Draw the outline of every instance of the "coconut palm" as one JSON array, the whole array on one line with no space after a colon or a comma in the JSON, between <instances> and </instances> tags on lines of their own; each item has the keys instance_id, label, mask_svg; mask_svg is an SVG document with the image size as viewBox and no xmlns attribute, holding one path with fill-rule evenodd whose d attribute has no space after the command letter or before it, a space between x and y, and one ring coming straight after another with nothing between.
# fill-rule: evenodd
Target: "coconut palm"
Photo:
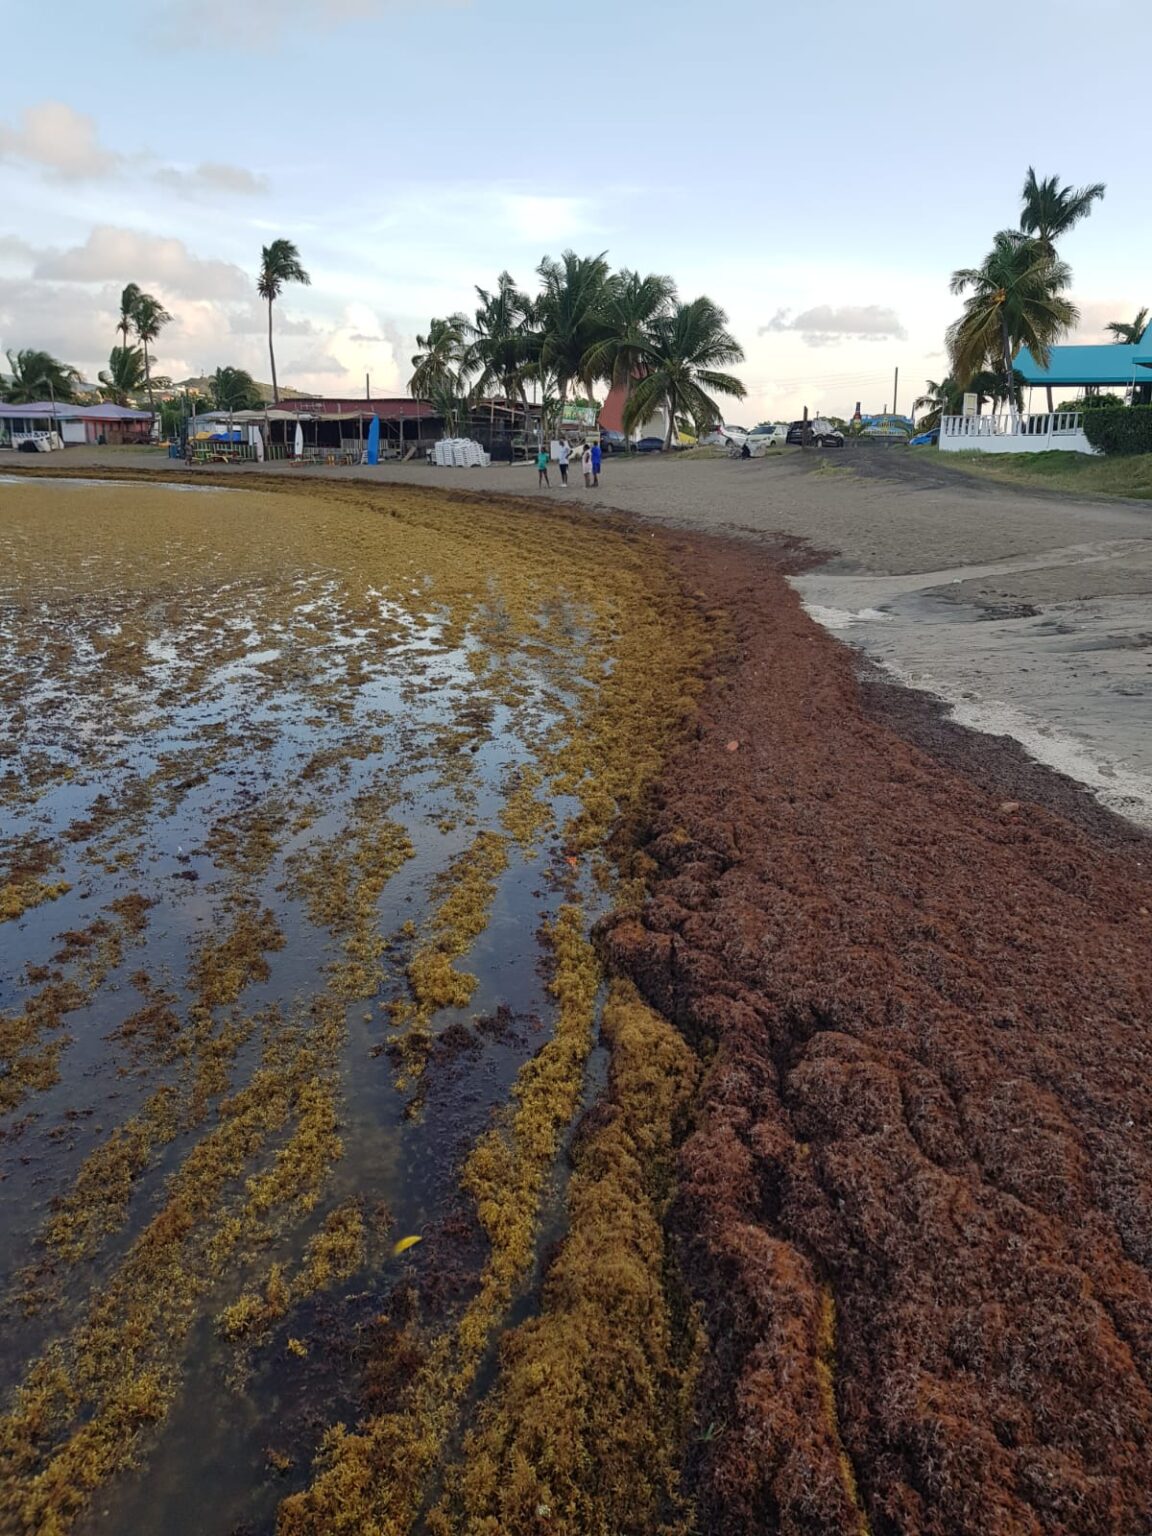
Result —
<instances>
[{"instance_id":1,"label":"coconut palm","mask_svg":"<svg viewBox=\"0 0 1152 1536\"><path fill-rule=\"evenodd\" d=\"M134 327L135 310L141 296L141 290L136 283L128 283L122 291L120 305L120 318L115 329L121 337L121 346L123 350L129 350L129 336Z\"/></svg>"},{"instance_id":2,"label":"coconut palm","mask_svg":"<svg viewBox=\"0 0 1152 1536\"><path fill-rule=\"evenodd\" d=\"M1149 309L1145 307L1139 310L1131 323L1119 322L1109 322L1105 328L1111 332L1116 343L1134 345L1142 342L1149 323Z\"/></svg>"},{"instance_id":3,"label":"coconut palm","mask_svg":"<svg viewBox=\"0 0 1152 1536\"><path fill-rule=\"evenodd\" d=\"M122 406L130 406L132 398L145 386L144 353L141 347L117 346L111 350L108 370L102 370L98 376L103 398Z\"/></svg>"},{"instance_id":4,"label":"coconut palm","mask_svg":"<svg viewBox=\"0 0 1152 1536\"><path fill-rule=\"evenodd\" d=\"M998 369L1003 380L1010 380L1013 374L1013 357L1025 345L1041 368L1048 366L1051 345L1079 319L1078 309L1061 294L1072 278L1067 264L1050 256L1041 243L1015 231L1004 231L996 235L992 249L978 268L960 269L952 274L950 290L958 295L970 290L962 316L948 328L947 339L954 378L966 388L975 374L987 366Z\"/></svg>"},{"instance_id":5,"label":"coconut palm","mask_svg":"<svg viewBox=\"0 0 1152 1536\"><path fill-rule=\"evenodd\" d=\"M281 238L262 248L261 268L257 283L258 293L268 304L268 339L272 377L273 403L279 403L279 397L273 341L273 304L287 283L311 284L310 274L303 268L296 245L289 240Z\"/></svg>"},{"instance_id":6,"label":"coconut palm","mask_svg":"<svg viewBox=\"0 0 1152 1536\"><path fill-rule=\"evenodd\" d=\"M447 387L452 394L458 393L467 360L467 351L471 328L465 316L458 312L444 318L431 319L427 335L417 335L416 343L419 350L412 358L413 371L408 386L412 398L431 399L434 393Z\"/></svg>"},{"instance_id":7,"label":"coconut palm","mask_svg":"<svg viewBox=\"0 0 1152 1536\"><path fill-rule=\"evenodd\" d=\"M259 387L247 371L233 367L218 367L209 379L209 389L214 408L220 411L235 411L257 409L264 403Z\"/></svg>"},{"instance_id":8,"label":"coconut palm","mask_svg":"<svg viewBox=\"0 0 1152 1536\"><path fill-rule=\"evenodd\" d=\"M533 310L537 336L536 359L540 373L555 376L560 408L566 403L571 386L577 382L588 397L592 396L596 374L588 365L596 346L608 335L603 313L609 269L604 253L593 257L581 257L567 250L559 261L546 256L537 269L543 284Z\"/></svg>"},{"instance_id":9,"label":"coconut palm","mask_svg":"<svg viewBox=\"0 0 1152 1536\"><path fill-rule=\"evenodd\" d=\"M162 328L174 318L155 297L147 293L139 292L136 298L133 310L132 322L135 333L143 346L145 385L148 395L150 409L154 409L153 382L151 375L149 344L157 339Z\"/></svg>"},{"instance_id":10,"label":"coconut palm","mask_svg":"<svg viewBox=\"0 0 1152 1536\"><path fill-rule=\"evenodd\" d=\"M36 349L7 350L9 378L0 382L1 397L9 403L25 403L51 398L58 402L70 402L74 400L77 386L81 383L81 376L75 368L63 363L47 352Z\"/></svg>"},{"instance_id":11,"label":"coconut palm","mask_svg":"<svg viewBox=\"0 0 1152 1536\"><path fill-rule=\"evenodd\" d=\"M1054 257L1056 240L1089 215L1093 204L1104 197L1107 186L1101 182L1077 189L1070 186L1060 186L1057 176L1038 181L1034 170L1030 165L1022 191L1021 231L1032 236L1049 257Z\"/></svg>"},{"instance_id":12,"label":"coconut palm","mask_svg":"<svg viewBox=\"0 0 1152 1536\"><path fill-rule=\"evenodd\" d=\"M927 380L925 392L913 402L913 416L923 409L927 413L918 424L918 430L925 431L932 429L938 425L942 416L958 414L962 407L964 392L950 374L942 381Z\"/></svg>"},{"instance_id":13,"label":"coconut palm","mask_svg":"<svg viewBox=\"0 0 1152 1536\"><path fill-rule=\"evenodd\" d=\"M747 394L743 383L732 375L718 370L743 361L743 349L727 329L727 315L705 296L688 303L675 303L669 313L654 320L637 362L641 376L635 381L623 413L623 429L628 434L663 406L668 417L665 447L670 447L677 415L689 416L701 433L723 417L713 395L721 394L740 399Z\"/></svg>"},{"instance_id":14,"label":"coconut palm","mask_svg":"<svg viewBox=\"0 0 1152 1536\"><path fill-rule=\"evenodd\" d=\"M592 376L629 392L633 380L641 370L644 353L655 324L669 314L676 299L676 288L672 278L659 274L642 275L627 268L608 277L600 310L606 334L592 345L584 364Z\"/></svg>"},{"instance_id":15,"label":"coconut palm","mask_svg":"<svg viewBox=\"0 0 1152 1536\"><path fill-rule=\"evenodd\" d=\"M526 323L532 308L530 299L518 290L510 274L506 271L498 275L496 291L490 292L478 286L475 291L481 302L475 313L475 323L468 328L470 337L465 354L466 371L478 373L474 388L477 394L491 394L498 389L508 403L524 398L524 367L530 356L532 343Z\"/></svg>"}]
</instances>

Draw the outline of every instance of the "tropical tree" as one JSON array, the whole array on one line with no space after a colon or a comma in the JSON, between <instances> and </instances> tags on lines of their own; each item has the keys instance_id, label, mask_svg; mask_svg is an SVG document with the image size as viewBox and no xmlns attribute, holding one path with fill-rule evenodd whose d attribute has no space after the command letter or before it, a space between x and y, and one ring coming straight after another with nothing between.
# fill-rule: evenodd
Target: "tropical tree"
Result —
<instances>
[{"instance_id":1,"label":"tropical tree","mask_svg":"<svg viewBox=\"0 0 1152 1536\"><path fill-rule=\"evenodd\" d=\"M75 368L60 361L45 351L36 349L7 350L9 378L2 382L2 398L9 403L26 403L51 397L58 402L70 402L75 399L76 387L81 383L81 376Z\"/></svg>"},{"instance_id":2,"label":"tropical tree","mask_svg":"<svg viewBox=\"0 0 1152 1536\"><path fill-rule=\"evenodd\" d=\"M129 338L135 323L135 311L141 296L141 290L136 283L128 283L122 291L120 305L120 318L115 329L121 337L121 347L125 350L129 350Z\"/></svg>"},{"instance_id":3,"label":"tropical tree","mask_svg":"<svg viewBox=\"0 0 1152 1536\"><path fill-rule=\"evenodd\" d=\"M596 373L590 362L596 346L608 335L603 313L610 270L604 254L583 258L567 250L559 261L545 256L537 270L543 286L532 311L537 334L536 361L540 375L551 375L556 381L559 406L562 411L573 383L579 383L586 396L593 396Z\"/></svg>"},{"instance_id":4,"label":"tropical tree","mask_svg":"<svg viewBox=\"0 0 1152 1536\"><path fill-rule=\"evenodd\" d=\"M505 270L499 276L493 293L477 286L476 292L481 304L475 312L475 323L468 328L469 340L464 353L465 371L477 373L474 387L475 393L492 395L497 389L508 402L524 398L524 367L531 354L533 344L526 324L533 308L530 299L518 290L510 274Z\"/></svg>"},{"instance_id":5,"label":"tropical tree","mask_svg":"<svg viewBox=\"0 0 1152 1536\"><path fill-rule=\"evenodd\" d=\"M122 406L128 406L132 399L145 385L144 353L141 347L117 346L111 350L108 369L100 372L98 377L103 398Z\"/></svg>"},{"instance_id":6,"label":"tropical tree","mask_svg":"<svg viewBox=\"0 0 1152 1536\"><path fill-rule=\"evenodd\" d=\"M919 431L930 430L938 425L942 416L958 414L962 407L964 391L950 374L942 381L927 380L925 392L913 402L913 417L923 409L927 413L918 424Z\"/></svg>"},{"instance_id":7,"label":"tropical tree","mask_svg":"<svg viewBox=\"0 0 1152 1536\"><path fill-rule=\"evenodd\" d=\"M411 359L413 370L408 386L411 397L431 400L434 393L448 388L453 394L459 393L467 359L470 327L465 316L458 312L444 318L435 318L430 321L428 334L415 337L419 350Z\"/></svg>"},{"instance_id":8,"label":"tropical tree","mask_svg":"<svg viewBox=\"0 0 1152 1536\"><path fill-rule=\"evenodd\" d=\"M635 381L623 413L624 432L629 433L663 406L669 419L664 447L670 447L677 415L689 416L701 433L723 417L714 395L720 394L739 399L746 395L745 385L733 375L720 370L743 361L743 350L727 328L727 315L706 296L687 303L676 302L668 313L654 320L637 363L641 376Z\"/></svg>"},{"instance_id":9,"label":"tropical tree","mask_svg":"<svg viewBox=\"0 0 1152 1536\"><path fill-rule=\"evenodd\" d=\"M1012 380L1014 355L1025 345L1041 368L1048 365L1052 344L1080 318L1077 308L1062 295L1072 276L1067 264L1051 256L1040 242L1015 231L1003 231L996 235L993 246L979 268L958 269L951 278L951 291L957 295L969 292L962 316L949 327L947 338L953 376L964 388L986 365L998 370L1003 381Z\"/></svg>"},{"instance_id":10,"label":"tropical tree","mask_svg":"<svg viewBox=\"0 0 1152 1536\"><path fill-rule=\"evenodd\" d=\"M1134 345L1142 342L1149 323L1149 309L1145 307L1139 310L1131 323L1119 322L1109 322L1105 328L1111 332L1116 343Z\"/></svg>"},{"instance_id":11,"label":"tropical tree","mask_svg":"<svg viewBox=\"0 0 1152 1536\"><path fill-rule=\"evenodd\" d=\"M149 408L154 410L153 383L150 364L149 344L155 342L164 326L174 318L152 294L140 292L137 296L134 304L132 321L136 336L140 340L143 349L145 384L149 400Z\"/></svg>"},{"instance_id":12,"label":"tropical tree","mask_svg":"<svg viewBox=\"0 0 1152 1536\"><path fill-rule=\"evenodd\" d=\"M1104 197L1107 185L1098 183L1076 189L1070 186L1061 186L1056 176L1038 180L1034 169L1030 166L1023 186L1020 226L1023 233L1033 236L1046 255L1051 258L1055 256L1055 241L1090 214L1093 204Z\"/></svg>"},{"instance_id":13,"label":"tropical tree","mask_svg":"<svg viewBox=\"0 0 1152 1536\"><path fill-rule=\"evenodd\" d=\"M243 369L225 366L218 367L209 379L209 389L214 408L220 411L257 410L265 401L252 375Z\"/></svg>"},{"instance_id":14,"label":"tropical tree","mask_svg":"<svg viewBox=\"0 0 1152 1536\"><path fill-rule=\"evenodd\" d=\"M676 299L676 288L672 278L659 274L642 275L628 268L607 278L601 302L602 337L594 342L585 358L585 366L589 373L629 392L634 378L641 372L645 353L656 323L667 317Z\"/></svg>"},{"instance_id":15,"label":"tropical tree","mask_svg":"<svg viewBox=\"0 0 1152 1536\"><path fill-rule=\"evenodd\" d=\"M258 293L268 304L268 339L272 377L273 403L279 403L279 397L273 341L273 304L287 283L310 285L311 279L301 262L297 247L292 241L281 238L262 248L261 268L257 283Z\"/></svg>"}]
</instances>

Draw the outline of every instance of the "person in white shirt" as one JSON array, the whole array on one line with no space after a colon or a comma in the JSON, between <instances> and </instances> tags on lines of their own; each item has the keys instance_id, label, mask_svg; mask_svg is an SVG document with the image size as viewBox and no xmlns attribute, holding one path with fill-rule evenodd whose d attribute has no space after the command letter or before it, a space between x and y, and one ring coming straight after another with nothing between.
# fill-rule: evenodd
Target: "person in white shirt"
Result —
<instances>
[{"instance_id":1,"label":"person in white shirt","mask_svg":"<svg viewBox=\"0 0 1152 1536\"><path fill-rule=\"evenodd\" d=\"M592 454L590 445L585 442L581 458L581 465L584 477L584 481L586 488L590 488L592 484L593 473L592 470Z\"/></svg>"},{"instance_id":2,"label":"person in white shirt","mask_svg":"<svg viewBox=\"0 0 1152 1536\"><path fill-rule=\"evenodd\" d=\"M568 485L568 474L570 454L570 450L567 441L562 441L559 449L558 458L561 480L562 485Z\"/></svg>"}]
</instances>

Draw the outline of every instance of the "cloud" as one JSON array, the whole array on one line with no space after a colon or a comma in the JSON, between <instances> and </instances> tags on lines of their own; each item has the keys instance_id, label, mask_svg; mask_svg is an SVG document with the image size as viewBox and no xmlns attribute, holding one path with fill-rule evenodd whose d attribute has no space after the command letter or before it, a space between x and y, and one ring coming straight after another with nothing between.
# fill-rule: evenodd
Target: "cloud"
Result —
<instances>
[{"instance_id":1,"label":"cloud","mask_svg":"<svg viewBox=\"0 0 1152 1536\"><path fill-rule=\"evenodd\" d=\"M136 281L145 288L153 284L185 298L231 299L249 297L253 280L240 268L224 261L198 258L178 239L158 237L110 225L96 226L82 246L42 253L33 268L33 276L40 279L79 283Z\"/></svg>"},{"instance_id":2,"label":"cloud","mask_svg":"<svg viewBox=\"0 0 1152 1536\"><path fill-rule=\"evenodd\" d=\"M0 161L24 163L38 168L55 178L65 180L97 179L113 175L121 169L125 157L100 145L94 119L73 109L64 103L48 100L24 110L19 127L0 122Z\"/></svg>"},{"instance_id":3,"label":"cloud","mask_svg":"<svg viewBox=\"0 0 1152 1536\"><path fill-rule=\"evenodd\" d=\"M771 332L793 331L799 333L806 344L814 347L837 344L847 341L905 340L907 334L894 310L877 305L857 306L842 306L818 305L792 318L790 309L782 309L765 325L759 328L759 336Z\"/></svg>"},{"instance_id":4,"label":"cloud","mask_svg":"<svg viewBox=\"0 0 1152 1536\"><path fill-rule=\"evenodd\" d=\"M253 300L240 308L231 310L229 314L229 332L234 335L254 335L267 336L267 310L263 303ZM307 318L294 319L283 313L283 303L276 304L275 327L277 335L296 336L313 336L319 334L318 328Z\"/></svg>"},{"instance_id":5,"label":"cloud","mask_svg":"<svg viewBox=\"0 0 1152 1536\"><path fill-rule=\"evenodd\" d=\"M162 46L212 47L222 32L227 35L230 47L258 47L267 52L283 45L292 35L293 28L320 27L327 29L376 22L391 14L438 12L467 9L473 0L248 0L241 6L233 0L200 0L191 25L185 0L168 0L162 11L158 40Z\"/></svg>"},{"instance_id":6,"label":"cloud","mask_svg":"<svg viewBox=\"0 0 1152 1536\"><path fill-rule=\"evenodd\" d=\"M1095 343L1111 343L1114 339L1105 327L1111 322L1132 322L1141 304L1131 299L1085 300L1073 297L1073 301L1080 311L1080 319L1073 332L1065 340L1076 344Z\"/></svg>"},{"instance_id":7,"label":"cloud","mask_svg":"<svg viewBox=\"0 0 1152 1536\"><path fill-rule=\"evenodd\" d=\"M231 195L258 196L267 192L269 185L267 178L242 167L216 162L203 162L191 170L186 170L166 165L154 173L154 181L185 196L223 193Z\"/></svg>"},{"instance_id":8,"label":"cloud","mask_svg":"<svg viewBox=\"0 0 1152 1536\"><path fill-rule=\"evenodd\" d=\"M26 265L34 260L37 254L35 248L29 243L18 237L10 235L0 235L0 261L22 265Z\"/></svg>"},{"instance_id":9,"label":"cloud","mask_svg":"<svg viewBox=\"0 0 1152 1536\"><path fill-rule=\"evenodd\" d=\"M583 231L588 227L587 202L584 198L566 196L513 194L503 194L499 201L506 221L516 236L526 240L545 242L566 239Z\"/></svg>"}]
</instances>

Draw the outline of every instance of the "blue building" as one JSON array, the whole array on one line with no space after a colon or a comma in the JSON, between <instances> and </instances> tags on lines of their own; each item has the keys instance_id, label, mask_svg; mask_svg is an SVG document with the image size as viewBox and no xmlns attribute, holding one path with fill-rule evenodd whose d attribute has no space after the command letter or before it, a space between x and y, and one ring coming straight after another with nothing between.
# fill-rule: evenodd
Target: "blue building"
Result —
<instances>
[{"instance_id":1,"label":"blue building","mask_svg":"<svg viewBox=\"0 0 1152 1536\"><path fill-rule=\"evenodd\" d=\"M1152 324L1138 344L1065 345L1051 347L1048 368L1039 367L1027 348L1021 350L1014 364L1027 385L1043 387L1047 390L1049 410L1053 409L1053 391L1093 393L1106 389L1132 391L1134 404L1152 404Z\"/></svg>"}]
</instances>

